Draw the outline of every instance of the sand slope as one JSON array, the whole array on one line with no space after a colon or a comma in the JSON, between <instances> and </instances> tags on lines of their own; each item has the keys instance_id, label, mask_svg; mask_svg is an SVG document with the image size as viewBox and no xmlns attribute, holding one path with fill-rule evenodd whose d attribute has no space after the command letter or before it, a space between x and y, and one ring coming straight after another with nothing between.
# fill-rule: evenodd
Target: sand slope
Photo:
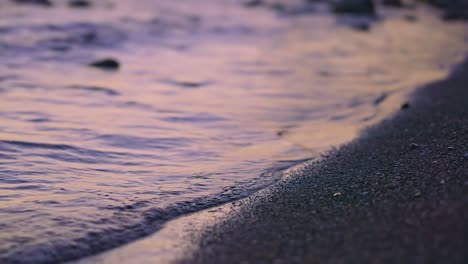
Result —
<instances>
[{"instance_id":1,"label":"sand slope","mask_svg":"<svg viewBox=\"0 0 468 264\"><path fill-rule=\"evenodd\" d=\"M290 179L274 186L269 191L242 201L239 212L221 223L207 229L201 241L196 242L201 246L193 255L180 263L461 263L466 262L468 207L468 64L457 69L449 79L431 84L418 90L410 101L410 107L399 112L394 117L371 129L360 139L344 147L318 165L312 165L299 172Z\"/></svg>"}]
</instances>

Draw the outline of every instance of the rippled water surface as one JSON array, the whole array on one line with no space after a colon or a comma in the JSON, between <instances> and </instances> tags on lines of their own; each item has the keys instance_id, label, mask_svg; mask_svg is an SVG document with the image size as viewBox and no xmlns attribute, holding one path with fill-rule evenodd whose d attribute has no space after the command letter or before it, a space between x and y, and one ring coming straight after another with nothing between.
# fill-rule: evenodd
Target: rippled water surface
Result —
<instances>
[{"instance_id":1,"label":"rippled water surface","mask_svg":"<svg viewBox=\"0 0 468 264\"><path fill-rule=\"evenodd\" d=\"M323 151L352 139L359 130L382 119L398 106L403 96L418 85L443 77L467 50L465 24L445 24L423 8L402 11L381 10L381 18L373 24L370 32L358 31L349 26L357 21L346 18L338 18L321 11L322 6L287 5L282 12L266 7L248 8L236 1L221 0L189 1L109 1L94 1L90 8L72 8L60 0L52 7L12 4L9 0L0 2L0 259L15 259L58 260L74 258L114 246L156 230L159 223L174 217L244 196L277 180L281 170L301 161L315 158ZM107 71L89 67L88 63L107 57L116 58L122 64L118 71ZM417 15L418 21L404 19L409 13Z\"/></svg>"}]
</instances>

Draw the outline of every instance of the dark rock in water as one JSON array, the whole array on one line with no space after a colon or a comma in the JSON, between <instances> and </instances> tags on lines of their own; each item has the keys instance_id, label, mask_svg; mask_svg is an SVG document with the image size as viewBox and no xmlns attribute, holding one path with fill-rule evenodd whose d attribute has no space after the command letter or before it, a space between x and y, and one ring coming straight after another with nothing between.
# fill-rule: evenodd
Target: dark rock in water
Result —
<instances>
[{"instance_id":1,"label":"dark rock in water","mask_svg":"<svg viewBox=\"0 0 468 264\"><path fill-rule=\"evenodd\" d=\"M261 0L251 0L246 2L245 1L244 6L249 7L257 7L262 5L265 3Z\"/></svg>"},{"instance_id":2,"label":"dark rock in water","mask_svg":"<svg viewBox=\"0 0 468 264\"><path fill-rule=\"evenodd\" d=\"M20 4L31 4L45 6L52 6L52 2L48 0L10 0L13 2Z\"/></svg>"},{"instance_id":3,"label":"dark rock in water","mask_svg":"<svg viewBox=\"0 0 468 264\"><path fill-rule=\"evenodd\" d=\"M332 3L332 8L335 13L343 14L364 15L375 15L375 6L372 0L334 0Z\"/></svg>"},{"instance_id":4,"label":"dark rock in water","mask_svg":"<svg viewBox=\"0 0 468 264\"><path fill-rule=\"evenodd\" d=\"M114 59L110 58L105 59L99 60L88 65L90 66L108 70L117 70L120 66L119 62Z\"/></svg>"},{"instance_id":5,"label":"dark rock in water","mask_svg":"<svg viewBox=\"0 0 468 264\"><path fill-rule=\"evenodd\" d=\"M91 5L91 3L89 1L85 0L72 0L68 2L68 5L71 7L81 8L90 7Z\"/></svg>"},{"instance_id":6,"label":"dark rock in water","mask_svg":"<svg viewBox=\"0 0 468 264\"><path fill-rule=\"evenodd\" d=\"M401 0L383 0L382 3L382 4L386 6L399 7L403 7L403 4Z\"/></svg>"},{"instance_id":7,"label":"dark rock in water","mask_svg":"<svg viewBox=\"0 0 468 264\"><path fill-rule=\"evenodd\" d=\"M408 109L410 106L411 105L407 102L406 102L401 105L401 109Z\"/></svg>"}]
</instances>

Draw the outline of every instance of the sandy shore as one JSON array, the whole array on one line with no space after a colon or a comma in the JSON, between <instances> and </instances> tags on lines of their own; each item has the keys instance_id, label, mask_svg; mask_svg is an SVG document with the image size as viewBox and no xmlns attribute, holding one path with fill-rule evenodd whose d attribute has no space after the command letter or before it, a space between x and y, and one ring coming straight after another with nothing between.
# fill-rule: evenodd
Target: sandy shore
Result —
<instances>
[{"instance_id":1,"label":"sandy shore","mask_svg":"<svg viewBox=\"0 0 468 264\"><path fill-rule=\"evenodd\" d=\"M411 99L408 108L402 110L390 119L371 129L360 139L340 149L319 164L308 166L289 179L274 186L269 191L242 201L234 213L224 221L205 230L201 239L195 242L200 246L193 255L180 262L185 263L461 263L466 262L468 210L468 64L461 66L446 80L431 84L418 90Z\"/></svg>"}]
</instances>

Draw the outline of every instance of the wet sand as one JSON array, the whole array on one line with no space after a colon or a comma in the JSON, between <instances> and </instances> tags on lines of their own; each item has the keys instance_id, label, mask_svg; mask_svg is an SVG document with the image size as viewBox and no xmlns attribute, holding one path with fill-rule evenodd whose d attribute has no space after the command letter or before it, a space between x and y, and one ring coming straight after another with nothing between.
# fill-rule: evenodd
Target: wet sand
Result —
<instances>
[{"instance_id":1,"label":"wet sand","mask_svg":"<svg viewBox=\"0 0 468 264\"><path fill-rule=\"evenodd\" d=\"M420 89L409 99L409 106L382 123L370 129L358 140L341 148L319 163L306 166L268 190L231 206L231 214L224 220L204 230L201 239L195 239L198 249L179 263L463 263L467 258L466 224L468 220L468 88L468 63L457 68L448 80L436 82Z\"/></svg>"}]
</instances>

